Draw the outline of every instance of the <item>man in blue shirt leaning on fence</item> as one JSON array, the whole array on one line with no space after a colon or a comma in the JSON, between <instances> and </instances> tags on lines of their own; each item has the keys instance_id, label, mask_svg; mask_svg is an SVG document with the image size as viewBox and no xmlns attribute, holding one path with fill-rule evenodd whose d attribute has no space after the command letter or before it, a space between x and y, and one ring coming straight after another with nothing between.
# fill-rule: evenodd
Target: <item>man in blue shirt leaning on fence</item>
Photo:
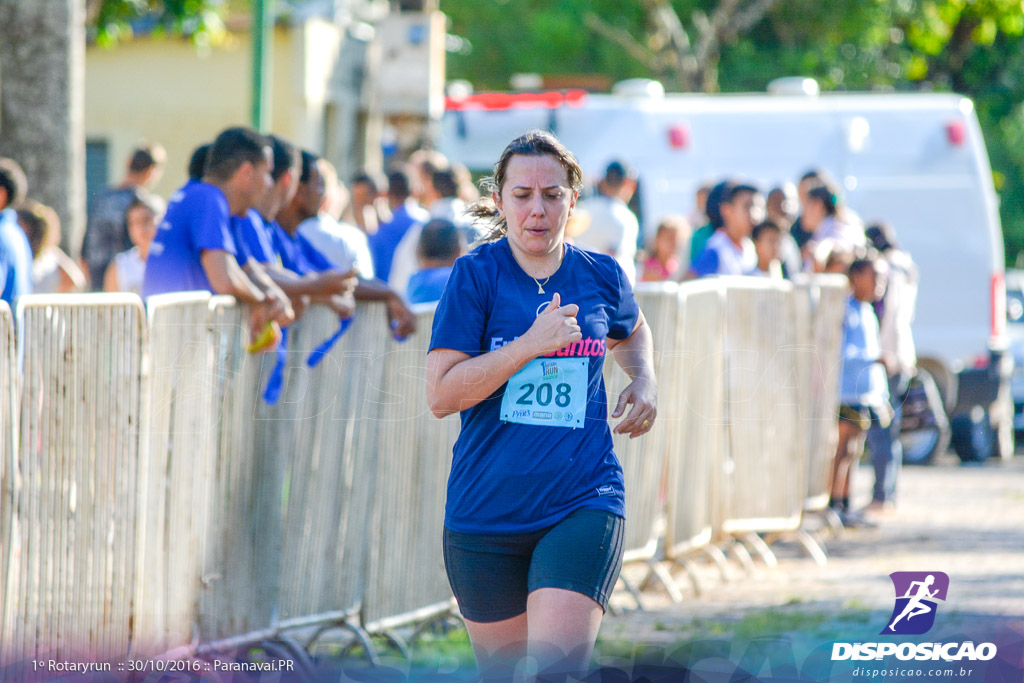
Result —
<instances>
[{"instance_id":1,"label":"man in blue shirt leaning on fence","mask_svg":"<svg viewBox=\"0 0 1024 683\"><path fill-rule=\"evenodd\" d=\"M327 306L342 318L350 318L354 311L354 299L352 293L357 283L354 271L336 267L307 244L303 242L302 249L311 256L298 259L283 247L292 245L282 243L283 230L276 220L280 212L293 201L303 183L303 172L309 173L302 156L291 143L275 135L269 135L273 153L272 184L254 209L249 211L246 216L232 219L235 237L238 243L239 252L262 266L272 280L301 308L308 303L319 303Z\"/></svg>"},{"instance_id":2,"label":"man in blue shirt leaning on fence","mask_svg":"<svg viewBox=\"0 0 1024 683\"><path fill-rule=\"evenodd\" d=\"M0 300L6 301L13 309L15 297L32 293L32 252L26 235L18 223L15 207L23 200L27 191L27 182L24 173L18 164L10 159L0 158Z\"/></svg>"},{"instance_id":3,"label":"man in blue shirt leaning on fence","mask_svg":"<svg viewBox=\"0 0 1024 683\"><path fill-rule=\"evenodd\" d=\"M318 168L318 157L307 151L302 151L300 182L297 191L291 201L279 212L274 238L274 245L284 267L299 274L314 273L327 273L343 268L347 270L353 263L334 264L303 235L302 224L317 218L326 192L325 180ZM359 301L379 301L385 303L392 333L397 339L402 339L415 331L416 319L398 294L381 281L360 278L354 292L354 298Z\"/></svg>"},{"instance_id":4,"label":"man in blue shirt leaning on fence","mask_svg":"<svg viewBox=\"0 0 1024 683\"><path fill-rule=\"evenodd\" d=\"M230 216L244 214L257 203L270 184L271 151L265 138L252 130L240 127L224 130L214 141L208 154L203 182L187 184L172 197L149 253L142 292L144 297L171 292L203 290L232 296L253 307L250 322L254 337L269 320L283 327L294 321L294 312L288 299L260 270L243 271L236 258L237 250L231 233Z\"/></svg>"}]
</instances>

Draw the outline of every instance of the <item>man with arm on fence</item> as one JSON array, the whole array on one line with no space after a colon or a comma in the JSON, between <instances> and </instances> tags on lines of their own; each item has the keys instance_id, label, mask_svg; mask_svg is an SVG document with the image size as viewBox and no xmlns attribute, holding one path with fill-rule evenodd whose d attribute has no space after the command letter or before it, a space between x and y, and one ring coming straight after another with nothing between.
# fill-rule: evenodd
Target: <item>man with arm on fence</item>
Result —
<instances>
[{"instance_id":1,"label":"man with arm on fence","mask_svg":"<svg viewBox=\"0 0 1024 683\"><path fill-rule=\"evenodd\" d=\"M287 294L295 306L302 308L309 302L327 305L342 318L350 318L354 311L352 294L356 280L353 272L339 270L315 253L311 246L297 237L298 249L283 249L280 244L282 229L276 219L282 210L295 199L302 184L302 158L293 145L280 137L271 135L270 140L273 152L272 185L266 190L254 209L250 210L245 216L232 219L234 235L242 258L246 259L248 268L265 270L269 278Z\"/></svg>"},{"instance_id":2,"label":"man with arm on fence","mask_svg":"<svg viewBox=\"0 0 1024 683\"><path fill-rule=\"evenodd\" d=\"M304 237L302 226L308 222L322 217L318 216L326 191L325 180L318 167L318 157L307 151L302 151L302 170L298 190L288 205L283 208L278 216L279 229L275 231L275 248L281 256L284 266L297 272L338 272L342 268L350 270L354 264L354 255L351 263L333 264ZM365 301L382 301L386 303L390 323L395 336L403 339L415 330L415 317L397 294L381 281L360 278L354 292L355 299Z\"/></svg>"},{"instance_id":3,"label":"man with arm on fence","mask_svg":"<svg viewBox=\"0 0 1024 683\"><path fill-rule=\"evenodd\" d=\"M251 321L253 334L258 333L269 320L284 327L294 321L294 312L287 298L262 272L253 272L253 280L242 270L236 258L237 248L231 233L230 219L231 215L242 215L255 205L270 183L270 150L265 139L254 131L244 128L230 128L218 135L208 154L203 182L190 182L173 196L149 253L142 291L144 297L169 292L202 290L228 295L253 306Z\"/></svg>"}]
</instances>

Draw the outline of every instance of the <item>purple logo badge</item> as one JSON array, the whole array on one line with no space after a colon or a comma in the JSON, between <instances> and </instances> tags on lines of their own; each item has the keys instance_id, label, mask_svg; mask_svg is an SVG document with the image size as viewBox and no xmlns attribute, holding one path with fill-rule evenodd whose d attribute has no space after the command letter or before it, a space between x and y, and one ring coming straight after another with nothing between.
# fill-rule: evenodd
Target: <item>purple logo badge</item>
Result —
<instances>
[{"instance_id":1,"label":"purple logo badge","mask_svg":"<svg viewBox=\"0 0 1024 683\"><path fill-rule=\"evenodd\" d=\"M937 601L946 601L950 578L944 572L932 571L930 572L895 572L889 575L894 585L896 598L894 608L888 624L881 633L888 635L917 635L924 634L932 628L936 614Z\"/></svg>"}]
</instances>

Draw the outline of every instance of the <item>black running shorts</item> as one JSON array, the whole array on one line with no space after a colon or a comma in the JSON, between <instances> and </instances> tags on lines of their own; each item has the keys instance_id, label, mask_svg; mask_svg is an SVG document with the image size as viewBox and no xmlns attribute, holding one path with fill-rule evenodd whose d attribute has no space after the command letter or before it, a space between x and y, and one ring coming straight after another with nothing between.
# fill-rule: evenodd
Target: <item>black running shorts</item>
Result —
<instances>
[{"instance_id":1,"label":"black running shorts","mask_svg":"<svg viewBox=\"0 0 1024 683\"><path fill-rule=\"evenodd\" d=\"M443 536L444 558L448 578L462 614L467 620L477 622L497 622L525 613L529 593L543 587L560 588L587 595L605 609L621 568L624 537L624 519L604 510L581 509L575 511L553 526L529 533L510 535L487 535L458 533L445 528Z\"/></svg>"}]
</instances>

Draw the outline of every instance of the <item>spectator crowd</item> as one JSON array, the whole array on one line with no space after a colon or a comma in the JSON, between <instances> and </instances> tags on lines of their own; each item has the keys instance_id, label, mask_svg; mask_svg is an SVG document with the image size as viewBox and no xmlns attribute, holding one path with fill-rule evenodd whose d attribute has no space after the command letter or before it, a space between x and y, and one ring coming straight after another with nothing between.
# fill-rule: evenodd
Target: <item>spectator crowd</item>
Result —
<instances>
[{"instance_id":1,"label":"spectator crowd","mask_svg":"<svg viewBox=\"0 0 1024 683\"><path fill-rule=\"evenodd\" d=\"M252 335L270 330L275 339L313 303L329 307L342 321L353 316L357 300L385 305L392 335L402 339L415 329L414 305L438 301L457 258L481 239L469 209L479 195L468 170L433 149L414 152L405 163L392 165L384 176L361 170L346 187L329 161L280 137L235 126L192 152L186 183L165 202L151 191L164 171L166 152L157 144L141 144L130 154L122 181L92 198L79 261L60 250L61 225L55 211L29 198L25 175L15 161L0 158L0 297L9 303L30 292L123 291L145 297L195 289L230 295L249 306ZM843 201L841 191L824 170L813 170L764 194L755 184L731 179L700 185L690 216L660 216L655 234L644 244L636 215L629 208L637 189L637 172L619 159L610 163L590 194L581 198L566 229L568 242L615 257L631 281L681 281L722 275L792 280L804 273L840 273L849 277L850 295L844 317L838 448L834 459L831 506L848 526L864 525L894 505L901 457L898 440L900 407L916 365L911 329L918 275L911 257L901 250L892 227L881 222L867 226ZM864 512L850 504L850 477L867 441L877 479L871 503Z\"/></svg>"},{"instance_id":2,"label":"spectator crowd","mask_svg":"<svg viewBox=\"0 0 1024 683\"><path fill-rule=\"evenodd\" d=\"M637 174L623 161L612 161L597 185L595 195L579 203L579 226L571 237L578 246L615 256L628 274L642 281L680 281L717 276L729 276L792 279L811 273L835 273L847 276L851 288L843 321L842 360L837 450L833 462L830 507L847 527L876 525L878 517L894 507L902 455L899 439L901 407L917 367L911 328L916 300L918 273L911 256L900 249L893 228L882 221L865 227L860 217L843 203L840 190L824 170L808 170L796 183L772 188L766 195L753 183L730 179L699 186L691 216L662 216L648 248L637 251L638 221L628 206L637 186ZM850 480L867 444L876 476L872 499L865 509L857 509L850 503Z\"/></svg>"}]
</instances>

